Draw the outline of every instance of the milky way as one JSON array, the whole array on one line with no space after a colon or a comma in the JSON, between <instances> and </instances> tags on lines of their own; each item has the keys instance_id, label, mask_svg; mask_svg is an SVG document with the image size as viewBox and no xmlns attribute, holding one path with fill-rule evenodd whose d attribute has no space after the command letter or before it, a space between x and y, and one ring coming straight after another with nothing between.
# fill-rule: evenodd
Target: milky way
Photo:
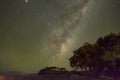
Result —
<instances>
[{"instance_id":1,"label":"milky way","mask_svg":"<svg viewBox=\"0 0 120 80\"><path fill-rule=\"evenodd\" d=\"M66 10L65 11L60 17L58 21L60 22L58 24L60 25L55 25L59 27L54 31L52 32L54 32L53 36L53 40L49 43L50 50L53 49L51 50L55 51L55 56L54 54L52 59L54 60L51 61L52 63L53 64L49 63L51 65L57 65L55 64L60 63L59 60L62 62L63 61L65 56L67 56L67 54L71 54L69 52L69 48L73 45L74 41L72 39L75 34L74 34L76 29L80 27L81 27L80 24L80 22L81 18L85 16L84 14L86 14L87 10L87 8L91 6L91 3L90 5L88 4L92 2L92 0L91 1L89 0L82 0L84 1L80 1L70 7ZM57 59L58 61L56 62L55 60Z\"/></svg>"}]
</instances>

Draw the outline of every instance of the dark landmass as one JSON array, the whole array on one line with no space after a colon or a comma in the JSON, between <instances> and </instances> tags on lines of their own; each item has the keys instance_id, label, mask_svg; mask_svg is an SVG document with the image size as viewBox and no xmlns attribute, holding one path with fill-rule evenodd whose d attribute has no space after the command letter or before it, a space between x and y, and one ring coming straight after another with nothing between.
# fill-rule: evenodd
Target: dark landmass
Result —
<instances>
[{"instance_id":1,"label":"dark landmass","mask_svg":"<svg viewBox=\"0 0 120 80\"><path fill-rule=\"evenodd\" d=\"M99 72L99 76L98 77L98 73L85 71L62 71L64 72L58 71L54 71L56 72L53 72L49 73L51 72L47 73L47 72L39 74L35 74L21 75L2 75L0 76L0 80L113 80L113 76L112 78L114 72L110 72L108 71L100 73ZM118 76L118 80L120 80L120 75L119 77L120 73L119 71L117 78Z\"/></svg>"}]
</instances>

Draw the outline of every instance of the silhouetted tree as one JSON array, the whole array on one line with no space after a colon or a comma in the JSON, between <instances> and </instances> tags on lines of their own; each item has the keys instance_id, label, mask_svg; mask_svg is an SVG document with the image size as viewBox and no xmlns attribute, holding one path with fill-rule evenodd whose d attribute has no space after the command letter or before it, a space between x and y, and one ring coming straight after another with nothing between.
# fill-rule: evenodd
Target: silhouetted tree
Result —
<instances>
[{"instance_id":1,"label":"silhouetted tree","mask_svg":"<svg viewBox=\"0 0 120 80\"><path fill-rule=\"evenodd\" d=\"M120 33L116 34L117 33L111 33L111 34L104 37L99 38L96 43L98 46L102 47L106 50L106 54L104 56L104 60L112 62L111 63L110 67L111 65L113 68L113 70L117 71L118 67L120 67L118 64L119 61L118 61L120 58Z\"/></svg>"},{"instance_id":2,"label":"silhouetted tree","mask_svg":"<svg viewBox=\"0 0 120 80\"><path fill-rule=\"evenodd\" d=\"M116 34L117 33L111 33L111 34L104 37L100 37L96 42L95 44L86 43L81 47L78 49L72 52L75 54L69 59L70 63L70 65L73 69L77 70L77 69L93 71L93 70L98 71L112 71L113 73L118 73L118 72L120 69L120 33ZM116 76L115 78L114 76L114 80L117 80ZM116 74L112 74L114 75Z\"/></svg>"},{"instance_id":3,"label":"silhouetted tree","mask_svg":"<svg viewBox=\"0 0 120 80\"><path fill-rule=\"evenodd\" d=\"M104 54L104 49L101 47L99 47L95 45L89 43L85 43L83 46L78 49L74 51L74 55L69 59L70 61L70 66L74 68L73 69L89 70L91 71L92 70L97 70L97 66L98 66L100 62L103 62L100 60L104 60L102 58L104 57L102 57Z\"/></svg>"},{"instance_id":4,"label":"silhouetted tree","mask_svg":"<svg viewBox=\"0 0 120 80\"><path fill-rule=\"evenodd\" d=\"M102 38L102 37L99 38L95 44L86 43L81 47L78 49L74 51L73 50L74 56L73 55L70 59L70 63L71 67L76 68L82 68L80 69L88 67L90 68L91 65L95 64L95 61L93 60L100 61L99 59L101 59L105 60L105 61L107 65L107 61L109 65L112 65L112 62L116 62L114 61L116 58L120 58L120 34L111 33L111 34L106 36ZM102 62L103 64L103 61Z\"/></svg>"}]
</instances>

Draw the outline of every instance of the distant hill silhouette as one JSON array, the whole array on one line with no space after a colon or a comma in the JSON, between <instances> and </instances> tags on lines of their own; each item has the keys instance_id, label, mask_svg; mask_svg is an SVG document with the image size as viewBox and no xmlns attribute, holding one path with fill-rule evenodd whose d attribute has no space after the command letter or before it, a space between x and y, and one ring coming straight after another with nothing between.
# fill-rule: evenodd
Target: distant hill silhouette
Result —
<instances>
[{"instance_id":1,"label":"distant hill silhouette","mask_svg":"<svg viewBox=\"0 0 120 80\"><path fill-rule=\"evenodd\" d=\"M60 72L64 73L62 72L68 72L65 68L53 67L47 67L45 68L41 70L40 70L38 74L42 74L55 73L62 73Z\"/></svg>"}]
</instances>

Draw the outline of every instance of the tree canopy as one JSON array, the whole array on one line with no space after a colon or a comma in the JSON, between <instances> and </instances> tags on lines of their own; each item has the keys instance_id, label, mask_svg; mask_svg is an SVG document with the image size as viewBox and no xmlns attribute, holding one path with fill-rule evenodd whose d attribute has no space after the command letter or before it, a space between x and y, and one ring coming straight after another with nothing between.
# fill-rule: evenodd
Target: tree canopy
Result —
<instances>
[{"instance_id":1,"label":"tree canopy","mask_svg":"<svg viewBox=\"0 0 120 80\"><path fill-rule=\"evenodd\" d=\"M81 69L82 70L119 70L120 66L120 33L112 33L103 37L98 38L98 40L93 44L88 43L88 42L84 44L84 45L77 49L73 51L74 55L70 58L69 57L70 65L73 69L77 70Z\"/></svg>"}]
</instances>

